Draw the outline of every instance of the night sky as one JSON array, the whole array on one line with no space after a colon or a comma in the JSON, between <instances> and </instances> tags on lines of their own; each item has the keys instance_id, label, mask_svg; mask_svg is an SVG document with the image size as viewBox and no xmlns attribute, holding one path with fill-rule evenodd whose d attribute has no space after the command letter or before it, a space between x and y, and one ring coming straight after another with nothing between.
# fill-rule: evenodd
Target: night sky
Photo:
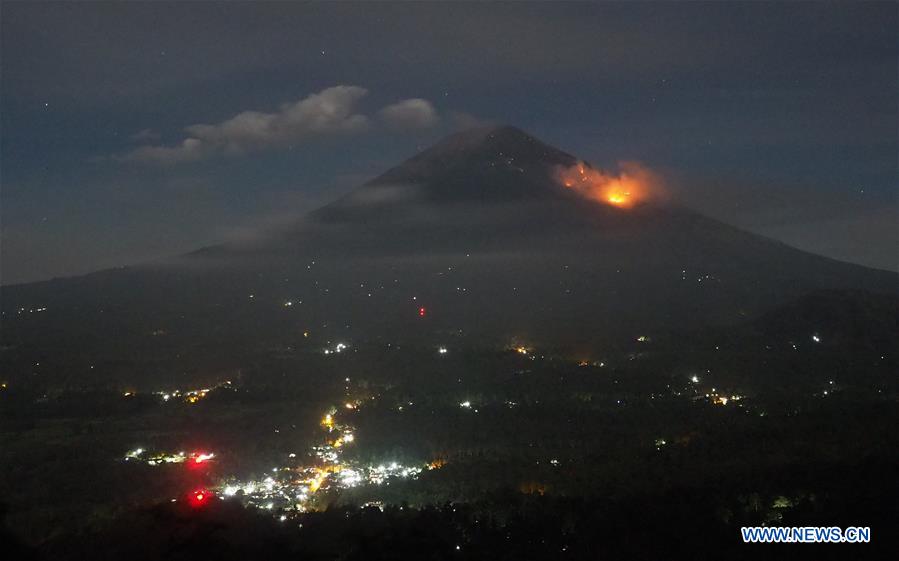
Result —
<instances>
[{"instance_id":1,"label":"night sky","mask_svg":"<svg viewBox=\"0 0 899 561\"><path fill-rule=\"evenodd\" d=\"M512 124L597 165L615 167L618 161L638 161L664 176L675 200L715 217L806 250L866 265L896 270L899 239L897 104L899 41L896 3L441 4L133 3L2 3L2 283L7 284L64 276L176 254L287 222L347 191L454 130L485 122Z\"/></svg>"}]
</instances>

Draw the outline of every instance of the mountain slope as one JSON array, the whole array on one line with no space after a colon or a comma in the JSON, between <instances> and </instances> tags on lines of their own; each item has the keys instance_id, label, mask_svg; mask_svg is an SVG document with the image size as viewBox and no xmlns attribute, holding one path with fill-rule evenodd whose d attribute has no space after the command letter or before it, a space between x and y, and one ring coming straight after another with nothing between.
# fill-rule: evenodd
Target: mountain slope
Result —
<instances>
[{"instance_id":1,"label":"mountain slope","mask_svg":"<svg viewBox=\"0 0 899 561\"><path fill-rule=\"evenodd\" d=\"M743 231L677 206L647 203L626 210L582 198L558 183L556 167L573 165L577 160L511 126L467 131L448 138L312 214L289 231L250 245L217 245L168 262L96 273L86 276L3 288L3 368L20 376L30 376L34 362L76 372L66 379L83 380L102 362L104 376L158 376L162 370L237 368L252 356L283 349L319 349L336 340L385 342L420 340L433 344L459 339L491 344L517 340L566 348L602 348L644 333L742 322L818 289L848 289L895 293L898 275L826 259Z\"/></svg>"}]
</instances>

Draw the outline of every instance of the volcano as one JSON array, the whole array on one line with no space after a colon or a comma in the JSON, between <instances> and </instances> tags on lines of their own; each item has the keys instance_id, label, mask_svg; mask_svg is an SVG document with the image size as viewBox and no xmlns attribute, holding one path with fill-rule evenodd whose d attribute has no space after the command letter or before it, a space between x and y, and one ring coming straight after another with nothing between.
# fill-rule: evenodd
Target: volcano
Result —
<instances>
[{"instance_id":1,"label":"volcano","mask_svg":"<svg viewBox=\"0 0 899 561\"><path fill-rule=\"evenodd\" d=\"M99 272L80 277L3 287L3 367L6 372L28 372L34 362L52 361L53 352L67 348L83 364L107 363L107 373L125 368L136 355L183 357L200 348L214 348L221 359L234 361L263 349L321 345L340 339L394 344L411 340L444 341L452 336L493 343L515 340L559 348L596 348L656 332L743 323L822 288L896 293L898 275L813 255L720 222L674 204L650 200L626 209L584 198L558 181L558 169L575 165L579 159L511 126L474 129L453 135L309 215L289 229L250 244L222 244L166 261Z\"/></svg>"}]
</instances>

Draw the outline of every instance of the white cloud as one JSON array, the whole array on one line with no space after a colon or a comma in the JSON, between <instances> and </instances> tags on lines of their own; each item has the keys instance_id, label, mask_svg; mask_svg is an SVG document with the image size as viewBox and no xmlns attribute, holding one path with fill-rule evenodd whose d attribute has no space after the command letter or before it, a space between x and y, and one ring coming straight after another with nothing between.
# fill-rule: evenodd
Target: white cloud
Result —
<instances>
[{"instance_id":1,"label":"white cloud","mask_svg":"<svg viewBox=\"0 0 899 561\"><path fill-rule=\"evenodd\" d=\"M440 121L436 110L429 101L418 98L414 98L400 101L385 107L379 111L378 116L389 127L402 130L410 130L428 128L435 125Z\"/></svg>"},{"instance_id":2,"label":"white cloud","mask_svg":"<svg viewBox=\"0 0 899 561\"><path fill-rule=\"evenodd\" d=\"M113 159L162 164L171 164L194 161L218 155L236 155L298 143L329 135L358 133L368 130L372 119L356 110L360 101L369 92L360 86L338 85L310 95L298 101L284 104L275 112L245 111L217 124L197 124L185 127L186 138L174 145L142 146ZM379 121L391 128L399 130L413 130L431 127L441 120L430 101L416 98L403 100L383 108L377 114ZM152 131L141 131L134 139L150 140Z\"/></svg>"},{"instance_id":3,"label":"white cloud","mask_svg":"<svg viewBox=\"0 0 899 561\"><path fill-rule=\"evenodd\" d=\"M219 154L238 154L305 141L320 136L343 133L353 133L366 130L369 125L368 117L355 111L359 101L368 93L365 88L341 85L326 89L295 102L283 104L277 112L269 113L254 111L245 111L217 124L199 124L186 127L187 138L174 146L146 146L138 148L124 155L122 160L158 163L176 163L196 160Z\"/></svg>"},{"instance_id":4,"label":"white cloud","mask_svg":"<svg viewBox=\"0 0 899 561\"><path fill-rule=\"evenodd\" d=\"M203 145L201 141L195 138L187 138L178 145L173 147L161 146L144 146L136 149L126 154L121 159L128 161L135 161L161 163L178 163L197 160L212 152L210 148Z\"/></svg>"}]
</instances>

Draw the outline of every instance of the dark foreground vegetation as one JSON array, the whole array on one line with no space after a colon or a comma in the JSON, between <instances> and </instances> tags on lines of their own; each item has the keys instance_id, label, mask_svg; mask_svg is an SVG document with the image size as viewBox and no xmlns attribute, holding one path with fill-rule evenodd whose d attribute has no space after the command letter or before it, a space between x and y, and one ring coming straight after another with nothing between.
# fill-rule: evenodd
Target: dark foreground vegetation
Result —
<instances>
[{"instance_id":1,"label":"dark foreground vegetation","mask_svg":"<svg viewBox=\"0 0 899 561\"><path fill-rule=\"evenodd\" d=\"M637 494L627 499L611 500L525 495L511 490L492 493L475 503L439 505L417 508L399 505L385 508L336 507L302 516L298 525L284 525L265 515L224 501L199 511L183 505L162 504L133 509L103 528L57 538L44 545L40 555L5 532L8 548L21 558L76 559L528 559L888 559L896 552L895 521L896 487L880 483L897 480L896 463L870 459L854 465L821 465L812 470L801 466L757 472L751 480L733 479L698 482L698 486L677 488L658 495ZM768 524L786 525L871 525L873 536L871 544L841 544L745 545L739 539L739 526ZM789 500L776 494L784 489L819 489L818 493L805 491Z\"/></svg>"},{"instance_id":2,"label":"dark foreground vegetation","mask_svg":"<svg viewBox=\"0 0 899 561\"><path fill-rule=\"evenodd\" d=\"M4 504L3 542L16 559L889 559L895 551L899 434L895 391L887 375L855 383L845 377L811 376L785 359L766 358L768 372L757 381L794 376L791 393L780 384L742 385L719 365L693 377L683 363L659 375L666 351L663 341L611 355L608 363L585 364L548 354L474 350L432 360L433 352L404 349L401 355L359 357L364 350L331 360L322 384L275 377L214 390L196 403L163 401L158 394L99 391L43 393L8 389L1 394L0 496ZM264 509L245 508L238 499L214 500L199 507L181 499L196 485L212 486L232 475L265 474L291 450L302 451L317 441L322 408L353 397L361 405L337 416L355 426L356 441L344 458L359 465L395 460L409 464L437 460L441 466L410 480L322 492L309 513L289 513L285 520ZM745 545L738 530L745 525L872 527L871 544ZM139 444L157 450L216 450L216 461L198 471L183 464L154 466L123 461L123 454ZM821 359L800 363L822 367Z\"/></svg>"}]
</instances>

